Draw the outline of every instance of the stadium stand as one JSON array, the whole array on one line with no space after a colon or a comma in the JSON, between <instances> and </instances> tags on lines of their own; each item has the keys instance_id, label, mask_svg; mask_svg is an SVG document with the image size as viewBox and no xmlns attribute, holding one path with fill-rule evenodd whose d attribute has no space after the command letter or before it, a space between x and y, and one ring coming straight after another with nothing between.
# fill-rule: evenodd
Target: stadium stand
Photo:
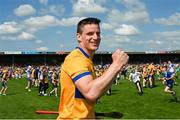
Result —
<instances>
[{"instance_id":1,"label":"stadium stand","mask_svg":"<svg viewBox=\"0 0 180 120\"><path fill-rule=\"evenodd\" d=\"M34 65L60 65L64 60L64 59L69 52L0 52L0 65L13 66L25 66L29 64ZM158 52L154 53L144 52L127 52L129 56L129 62L130 64L139 63L145 63L149 62L160 63L164 61L168 61L169 60L175 63L179 63L180 61L180 52ZM112 53L110 52L98 52L95 54L94 61L97 64L107 64L111 62L111 57Z\"/></svg>"}]
</instances>

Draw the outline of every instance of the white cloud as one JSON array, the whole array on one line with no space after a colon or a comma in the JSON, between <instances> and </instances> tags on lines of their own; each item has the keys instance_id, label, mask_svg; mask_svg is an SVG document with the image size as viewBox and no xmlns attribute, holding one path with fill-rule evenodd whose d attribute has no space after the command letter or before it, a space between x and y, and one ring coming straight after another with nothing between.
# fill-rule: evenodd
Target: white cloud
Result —
<instances>
[{"instance_id":1,"label":"white cloud","mask_svg":"<svg viewBox=\"0 0 180 120\"><path fill-rule=\"evenodd\" d=\"M13 41L17 40L17 37L9 35L8 36L4 35L2 36L0 36L0 40L8 41L6 40L10 41L8 40Z\"/></svg>"},{"instance_id":2,"label":"white cloud","mask_svg":"<svg viewBox=\"0 0 180 120\"><path fill-rule=\"evenodd\" d=\"M145 11L141 11L135 12L133 11L121 12L117 9L113 9L113 11L112 9L108 15L108 20L113 23L113 22L120 23L128 22L132 22L137 23L135 22L139 23L143 23L141 22L145 23L149 22L149 20L148 16L149 16L147 12Z\"/></svg>"},{"instance_id":3,"label":"white cloud","mask_svg":"<svg viewBox=\"0 0 180 120\"><path fill-rule=\"evenodd\" d=\"M77 0L73 5L73 9L72 7L73 11L73 15L84 15L92 13L103 13L107 11L107 8L104 7L97 3L93 0Z\"/></svg>"},{"instance_id":4,"label":"white cloud","mask_svg":"<svg viewBox=\"0 0 180 120\"><path fill-rule=\"evenodd\" d=\"M129 25L123 24L121 25L119 25L121 26L114 30L114 31L116 34L121 35L127 36L130 35L136 35L140 33L138 29L136 29L133 25Z\"/></svg>"},{"instance_id":5,"label":"white cloud","mask_svg":"<svg viewBox=\"0 0 180 120\"><path fill-rule=\"evenodd\" d=\"M101 28L105 30L109 30L113 29L113 28L112 24L108 23L102 23L101 26Z\"/></svg>"},{"instance_id":6,"label":"white cloud","mask_svg":"<svg viewBox=\"0 0 180 120\"><path fill-rule=\"evenodd\" d=\"M31 40L35 38L35 36L31 34L26 32L23 32L19 35L18 35L17 39L24 40Z\"/></svg>"},{"instance_id":7,"label":"white cloud","mask_svg":"<svg viewBox=\"0 0 180 120\"><path fill-rule=\"evenodd\" d=\"M70 18L62 18L59 22L58 20L58 25L64 26L68 26L77 25L78 22L84 18L85 17L72 17Z\"/></svg>"},{"instance_id":8,"label":"white cloud","mask_svg":"<svg viewBox=\"0 0 180 120\"><path fill-rule=\"evenodd\" d=\"M84 18L85 17L75 17L67 18L63 18L59 20L55 17L50 15L46 15L44 16L36 17L32 17L28 19L24 20L23 25L24 25L24 29L25 29L29 32L37 32L39 30L54 26L70 26L77 25L77 24L80 20Z\"/></svg>"},{"instance_id":9,"label":"white cloud","mask_svg":"<svg viewBox=\"0 0 180 120\"><path fill-rule=\"evenodd\" d=\"M162 25L178 25L179 27L180 23L180 13L176 13L170 16L168 17L170 18L158 18L154 19L155 22Z\"/></svg>"},{"instance_id":10,"label":"white cloud","mask_svg":"<svg viewBox=\"0 0 180 120\"><path fill-rule=\"evenodd\" d=\"M10 22L4 22L4 23L0 25L0 35L5 35L16 34L20 32L21 30L20 26L18 26L18 24L16 22L12 21Z\"/></svg>"},{"instance_id":11,"label":"white cloud","mask_svg":"<svg viewBox=\"0 0 180 120\"><path fill-rule=\"evenodd\" d=\"M164 43L163 42L158 40L156 41L155 42L155 43L160 45Z\"/></svg>"},{"instance_id":12,"label":"white cloud","mask_svg":"<svg viewBox=\"0 0 180 120\"><path fill-rule=\"evenodd\" d=\"M58 16L62 15L65 11L65 9L63 5L52 5L48 6L48 8L42 8L40 12L41 14L45 15L46 14L50 14Z\"/></svg>"},{"instance_id":13,"label":"white cloud","mask_svg":"<svg viewBox=\"0 0 180 120\"><path fill-rule=\"evenodd\" d=\"M118 45L117 46L121 44L128 43L130 42L130 40L127 36L113 35L106 35L102 38L103 40L103 42L110 46L112 46L112 44L114 45Z\"/></svg>"},{"instance_id":14,"label":"white cloud","mask_svg":"<svg viewBox=\"0 0 180 120\"><path fill-rule=\"evenodd\" d=\"M4 23L0 25L0 40L7 40L5 41L10 40L31 40L35 38L35 36L29 33L25 32L23 32L27 30L23 29L22 25L20 25L17 23L13 21L10 22L4 22Z\"/></svg>"},{"instance_id":15,"label":"white cloud","mask_svg":"<svg viewBox=\"0 0 180 120\"><path fill-rule=\"evenodd\" d=\"M57 25L58 21L54 16L46 15L47 16L36 17L32 17L28 19L27 18L24 22L24 24L27 29L28 30L32 32L36 32L36 31L50 26L54 26Z\"/></svg>"},{"instance_id":16,"label":"white cloud","mask_svg":"<svg viewBox=\"0 0 180 120\"><path fill-rule=\"evenodd\" d=\"M64 44L60 44L59 46L61 50L63 50Z\"/></svg>"},{"instance_id":17,"label":"white cloud","mask_svg":"<svg viewBox=\"0 0 180 120\"><path fill-rule=\"evenodd\" d=\"M178 50L180 45L180 31L166 31L164 32L157 32L151 35L153 37L151 38L147 38L142 40L135 36L133 36L133 38L129 36L113 35L104 35L102 38L100 49L103 50L112 49L116 50L114 49L120 48L126 51L151 51L155 52L165 50Z\"/></svg>"},{"instance_id":18,"label":"white cloud","mask_svg":"<svg viewBox=\"0 0 180 120\"><path fill-rule=\"evenodd\" d=\"M115 0L123 4L127 9L135 11L142 11L146 9L145 4L140 0Z\"/></svg>"},{"instance_id":19,"label":"white cloud","mask_svg":"<svg viewBox=\"0 0 180 120\"><path fill-rule=\"evenodd\" d=\"M131 44L131 40L130 38L126 36L122 36L113 34L109 35L105 35L101 38L102 40L101 39L101 44L99 50L102 51L109 51L109 49L113 49L114 50L118 48L125 50L125 49L124 47L130 44Z\"/></svg>"},{"instance_id":20,"label":"white cloud","mask_svg":"<svg viewBox=\"0 0 180 120\"><path fill-rule=\"evenodd\" d=\"M180 31L166 31L164 32L156 32L155 34L155 38L158 40L163 41L166 42L164 41L172 43L174 41L179 41L179 47L180 45Z\"/></svg>"},{"instance_id":21,"label":"white cloud","mask_svg":"<svg viewBox=\"0 0 180 120\"><path fill-rule=\"evenodd\" d=\"M42 40L36 40L35 42L38 44L42 43Z\"/></svg>"},{"instance_id":22,"label":"white cloud","mask_svg":"<svg viewBox=\"0 0 180 120\"><path fill-rule=\"evenodd\" d=\"M40 48L36 48L36 50L41 51L45 51L50 50L46 47L38 47Z\"/></svg>"},{"instance_id":23,"label":"white cloud","mask_svg":"<svg viewBox=\"0 0 180 120\"><path fill-rule=\"evenodd\" d=\"M11 40L15 41L15 40L19 41L17 40L30 40L35 39L35 36L29 33L25 32L27 30L23 28L22 25L20 25L17 23L13 21L9 22L4 22L4 23L0 25L0 40L7 40L5 41L10 40L11 42Z\"/></svg>"},{"instance_id":24,"label":"white cloud","mask_svg":"<svg viewBox=\"0 0 180 120\"><path fill-rule=\"evenodd\" d=\"M124 5L126 9L123 11L118 10L120 9L112 9L108 14L108 18L109 22L114 23L112 22L119 23L129 22L140 23L146 23L150 21L149 19L149 15L146 9L145 5L142 1L138 0L117 0L120 4Z\"/></svg>"},{"instance_id":25,"label":"white cloud","mask_svg":"<svg viewBox=\"0 0 180 120\"><path fill-rule=\"evenodd\" d=\"M36 11L31 5L27 4L23 4L25 5L20 5L19 7L14 10L14 14L17 16L27 16L35 14Z\"/></svg>"},{"instance_id":26,"label":"white cloud","mask_svg":"<svg viewBox=\"0 0 180 120\"><path fill-rule=\"evenodd\" d=\"M136 48L137 49L142 49L143 51L147 50L145 51L155 51L170 50L178 50L180 45L180 31L167 31L163 32L158 32L154 33L154 36L152 35L153 36L152 39L149 40L148 38L145 40L139 40L134 43L136 43L135 45L140 47Z\"/></svg>"},{"instance_id":27,"label":"white cloud","mask_svg":"<svg viewBox=\"0 0 180 120\"><path fill-rule=\"evenodd\" d=\"M56 34L62 34L62 31L56 31Z\"/></svg>"},{"instance_id":28,"label":"white cloud","mask_svg":"<svg viewBox=\"0 0 180 120\"><path fill-rule=\"evenodd\" d=\"M7 35L2 35L0 36L0 40L11 41L20 41L18 40L25 41L34 40L36 37L32 34L25 32L23 32L19 34Z\"/></svg>"},{"instance_id":29,"label":"white cloud","mask_svg":"<svg viewBox=\"0 0 180 120\"><path fill-rule=\"evenodd\" d=\"M39 0L40 3L46 5L48 2L48 0Z\"/></svg>"}]
</instances>

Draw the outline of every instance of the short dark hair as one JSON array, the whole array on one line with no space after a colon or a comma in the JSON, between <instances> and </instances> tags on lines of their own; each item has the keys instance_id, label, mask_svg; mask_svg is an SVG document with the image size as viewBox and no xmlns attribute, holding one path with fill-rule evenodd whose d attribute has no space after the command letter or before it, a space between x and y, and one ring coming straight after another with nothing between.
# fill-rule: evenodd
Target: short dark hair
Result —
<instances>
[{"instance_id":1,"label":"short dark hair","mask_svg":"<svg viewBox=\"0 0 180 120\"><path fill-rule=\"evenodd\" d=\"M99 25L100 21L101 22L98 18L94 18L88 17L90 18L86 18L80 21L79 22L77 26L77 33L82 33L82 28L83 30L84 25L91 24L95 24Z\"/></svg>"}]
</instances>

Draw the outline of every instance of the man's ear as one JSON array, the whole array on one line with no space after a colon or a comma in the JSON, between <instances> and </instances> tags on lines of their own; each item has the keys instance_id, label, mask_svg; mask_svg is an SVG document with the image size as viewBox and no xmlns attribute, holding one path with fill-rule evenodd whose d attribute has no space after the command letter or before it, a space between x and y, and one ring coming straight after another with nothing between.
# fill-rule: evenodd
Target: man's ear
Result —
<instances>
[{"instance_id":1,"label":"man's ear","mask_svg":"<svg viewBox=\"0 0 180 120\"><path fill-rule=\"evenodd\" d=\"M76 34L78 42L80 43L82 38L80 33L78 33Z\"/></svg>"}]
</instances>

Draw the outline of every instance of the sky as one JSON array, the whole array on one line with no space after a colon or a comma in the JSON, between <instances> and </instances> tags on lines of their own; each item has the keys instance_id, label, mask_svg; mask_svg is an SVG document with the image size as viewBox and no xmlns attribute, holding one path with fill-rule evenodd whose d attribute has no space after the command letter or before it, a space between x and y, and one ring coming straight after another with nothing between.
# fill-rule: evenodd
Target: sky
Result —
<instances>
[{"instance_id":1,"label":"sky","mask_svg":"<svg viewBox=\"0 0 180 120\"><path fill-rule=\"evenodd\" d=\"M144 51L152 52L163 51L180 50L180 0L0 0L0 52L7 51L19 51L23 52L34 51L49 51L54 52L61 51L65 51L69 52L78 46L76 36L76 26L79 21L87 17L98 17L101 21L101 44L98 51L107 51L112 52L119 48L128 52L146 52Z\"/></svg>"}]
</instances>

